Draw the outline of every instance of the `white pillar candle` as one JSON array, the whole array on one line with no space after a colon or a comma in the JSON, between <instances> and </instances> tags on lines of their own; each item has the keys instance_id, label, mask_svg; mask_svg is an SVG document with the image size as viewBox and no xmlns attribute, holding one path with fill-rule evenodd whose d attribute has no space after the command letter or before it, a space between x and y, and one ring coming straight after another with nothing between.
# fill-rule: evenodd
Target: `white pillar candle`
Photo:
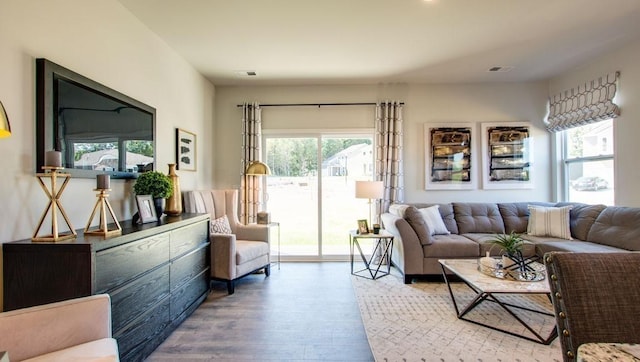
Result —
<instances>
[{"instance_id":1,"label":"white pillar candle","mask_svg":"<svg viewBox=\"0 0 640 362\"><path fill-rule=\"evenodd\" d=\"M106 174L100 174L98 175L97 176L97 189L109 189L110 187L110 175Z\"/></svg>"},{"instance_id":2,"label":"white pillar candle","mask_svg":"<svg viewBox=\"0 0 640 362\"><path fill-rule=\"evenodd\" d=\"M62 167L61 152L53 150L45 152L45 166L54 167Z\"/></svg>"}]
</instances>

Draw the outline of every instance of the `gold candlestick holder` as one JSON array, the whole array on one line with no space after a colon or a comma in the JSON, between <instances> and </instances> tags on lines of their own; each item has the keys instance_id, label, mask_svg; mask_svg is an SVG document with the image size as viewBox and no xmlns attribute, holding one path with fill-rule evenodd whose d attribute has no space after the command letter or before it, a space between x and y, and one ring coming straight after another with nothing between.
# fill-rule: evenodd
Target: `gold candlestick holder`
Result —
<instances>
[{"instance_id":1,"label":"gold candlestick holder","mask_svg":"<svg viewBox=\"0 0 640 362\"><path fill-rule=\"evenodd\" d=\"M75 238L77 235L60 201L60 198L72 175L58 172L64 168L62 167L43 166L44 173L36 173L36 177L41 187L49 198L49 202L42 215L31 241L44 241L48 242L53 241L61 241ZM40 236L38 234L48 213L51 212L51 234ZM58 209L63 217L70 231L61 233L58 227ZM57 189L57 181L59 177L65 179L59 189ZM50 190L44 182L45 178L50 180Z\"/></svg>"},{"instance_id":2,"label":"gold candlestick holder","mask_svg":"<svg viewBox=\"0 0 640 362\"><path fill-rule=\"evenodd\" d=\"M97 197L98 199L94 207L90 217L86 225L84 232L85 235L98 235L106 237L120 235L122 231L122 229L116 218L112 208L108 200L108 192L112 189L93 189L98 192ZM97 229L90 230L90 226L98 210L99 210L99 225ZM107 210L114 223L116 228L110 230L107 223Z\"/></svg>"}]
</instances>

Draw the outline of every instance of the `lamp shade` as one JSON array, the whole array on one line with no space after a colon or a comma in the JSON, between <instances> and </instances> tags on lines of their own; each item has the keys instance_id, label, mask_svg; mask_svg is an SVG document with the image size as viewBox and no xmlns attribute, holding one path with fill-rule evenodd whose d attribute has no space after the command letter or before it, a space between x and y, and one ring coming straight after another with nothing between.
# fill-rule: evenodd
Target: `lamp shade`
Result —
<instances>
[{"instance_id":1,"label":"lamp shade","mask_svg":"<svg viewBox=\"0 0 640 362\"><path fill-rule=\"evenodd\" d=\"M356 181L355 190L356 195L355 196L356 198L373 199L379 199L383 197L384 193L384 187L382 181Z\"/></svg>"},{"instance_id":2,"label":"lamp shade","mask_svg":"<svg viewBox=\"0 0 640 362\"><path fill-rule=\"evenodd\" d=\"M10 125L9 120L4 107L1 101L0 102L0 138L5 138L10 136L11 134L11 129Z\"/></svg>"},{"instance_id":3,"label":"lamp shade","mask_svg":"<svg viewBox=\"0 0 640 362\"><path fill-rule=\"evenodd\" d=\"M259 161L251 161L247 167L245 174L246 175L270 175L271 173L270 169L268 165Z\"/></svg>"}]
</instances>

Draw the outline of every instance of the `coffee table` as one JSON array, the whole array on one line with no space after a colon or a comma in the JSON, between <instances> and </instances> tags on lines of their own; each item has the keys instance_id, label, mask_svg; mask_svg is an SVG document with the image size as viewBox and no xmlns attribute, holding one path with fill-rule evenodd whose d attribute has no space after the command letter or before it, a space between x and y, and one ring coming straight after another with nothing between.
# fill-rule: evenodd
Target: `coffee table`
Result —
<instances>
[{"instance_id":1,"label":"coffee table","mask_svg":"<svg viewBox=\"0 0 640 362\"><path fill-rule=\"evenodd\" d=\"M547 280L528 282L509 280L497 278L482 273L477 269L478 259L440 259L441 268L458 318L469 322L525 339L547 345L551 343L557 336L557 329L553 328L549 335L545 339L514 312L514 308L554 317L553 313L546 311L532 309L508 303L501 300L501 295L518 295L545 294L550 300L550 291ZM513 332L494 326L466 318L466 314L485 301L496 303L536 337L517 334ZM450 278L446 271L447 269L463 281L466 285L477 294L468 304L460 310L450 284Z\"/></svg>"}]
</instances>

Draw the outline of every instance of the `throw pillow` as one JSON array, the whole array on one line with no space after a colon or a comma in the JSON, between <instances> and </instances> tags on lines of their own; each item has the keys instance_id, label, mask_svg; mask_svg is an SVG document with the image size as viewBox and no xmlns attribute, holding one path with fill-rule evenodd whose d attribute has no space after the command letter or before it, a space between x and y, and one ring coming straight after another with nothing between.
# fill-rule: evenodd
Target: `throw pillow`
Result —
<instances>
[{"instance_id":1,"label":"throw pillow","mask_svg":"<svg viewBox=\"0 0 640 362\"><path fill-rule=\"evenodd\" d=\"M416 233L421 244L422 245L428 245L433 243L432 234L422 215L417 208L411 206L405 209L405 218L410 225Z\"/></svg>"},{"instance_id":2,"label":"throw pillow","mask_svg":"<svg viewBox=\"0 0 640 362\"><path fill-rule=\"evenodd\" d=\"M231 234L232 232L228 219L226 215L223 216L212 221L211 220L210 227L210 232L213 233L227 234Z\"/></svg>"},{"instance_id":3,"label":"throw pillow","mask_svg":"<svg viewBox=\"0 0 640 362\"><path fill-rule=\"evenodd\" d=\"M568 240L572 240L570 228L570 214L571 206L559 207L547 207L528 205L529 217L527 230L527 234L537 236L555 237Z\"/></svg>"},{"instance_id":4,"label":"throw pillow","mask_svg":"<svg viewBox=\"0 0 640 362\"><path fill-rule=\"evenodd\" d=\"M389 213L393 214L399 217L404 218L405 216L405 212L409 205L403 204L394 204L396 203L389 205Z\"/></svg>"},{"instance_id":5,"label":"throw pillow","mask_svg":"<svg viewBox=\"0 0 640 362\"><path fill-rule=\"evenodd\" d=\"M439 211L439 205L435 205L425 208L418 209L425 221L428 228L431 232L431 235L446 235L450 233L445 224Z\"/></svg>"}]
</instances>

